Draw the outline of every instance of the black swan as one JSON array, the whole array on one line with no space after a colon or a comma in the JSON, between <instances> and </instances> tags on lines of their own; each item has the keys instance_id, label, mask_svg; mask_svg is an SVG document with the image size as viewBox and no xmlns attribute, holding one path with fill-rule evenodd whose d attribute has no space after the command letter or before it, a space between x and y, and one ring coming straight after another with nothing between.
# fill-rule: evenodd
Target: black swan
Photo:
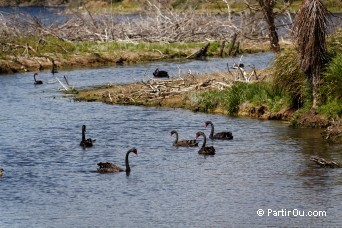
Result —
<instances>
[{"instance_id":1,"label":"black swan","mask_svg":"<svg viewBox=\"0 0 342 228\"><path fill-rule=\"evenodd\" d=\"M157 68L154 72L154 74L153 72L154 77L160 78L165 77L169 78L168 72L166 71L161 71Z\"/></svg>"},{"instance_id":2,"label":"black swan","mask_svg":"<svg viewBox=\"0 0 342 228\"><path fill-rule=\"evenodd\" d=\"M0 166L0 177L3 175L4 169L3 170Z\"/></svg>"},{"instance_id":3,"label":"black swan","mask_svg":"<svg viewBox=\"0 0 342 228\"><path fill-rule=\"evenodd\" d=\"M128 158L130 153L132 152L136 154L137 156L139 155L137 149L134 147L127 151L125 158L125 162L126 170L124 170L120 167L110 162L100 162L97 164L99 167L97 170L97 172L102 173L114 173L119 172L126 171L126 173L129 173L131 170L129 164L129 160Z\"/></svg>"},{"instance_id":4,"label":"black swan","mask_svg":"<svg viewBox=\"0 0 342 228\"><path fill-rule=\"evenodd\" d=\"M210 121L206 121L205 123L205 127L208 127L206 126L211 125L211 132L209 136L210 139L214 139L229 140L233 139L233 136L231 132L224 132L216 133L214 136L214 126L212 122Z\"/></svg>"},{"instance_id":5,"label":"black swan","mask_svg":"<svg viewBox=\"0 0 342 228\"><path fill-rule=\"evenodd\" d=\"M82 127L82 141L80 142L80 146L87 147L91 147L93 146L93 142L97 141L96 140L92 140L91 138L86 139L85 134L86 130L86 126L84 124Z\"/></svg>"},{"instance_id":6,"label":"black swan","mask_svg":"<svg viewBox=\"0 0 342 228\"><path fill-rule=\"evenodd\" d=\"M37 77L38 73L34 73L34 84L37 84L35 85L39 84L43 84L44 83L40 80L36 80L36 75Z\"/></svg>"},{"instance_id":7,"label":"black swan","mask_svg":"<svg viewBox=\"0 0 342 228\"><path fill-rule=\"evenodd\" d=\"M197 140L182 140L178 141L178 132L176 130L172 130L170 134L172 136L174 133L176 136L176 138L174 142L173 141L173 146L177 146L190 147L194 147L198 146L198 144Z\"/></svg>"},{"instance_id":8,"label":"black swan","mask_svg":"<svg viewBox=\"0 0 342 228\"><path fill-rule=\"evenodd\" d=\"M203 142L201 149L198 152L199 154L204 155L215 155L215 148L212 146L205 146L206 144L206 135L202 132L200 131L196 133L196 140L199 136L203 136L204 139Z\"/></svg>"}]
</instances>

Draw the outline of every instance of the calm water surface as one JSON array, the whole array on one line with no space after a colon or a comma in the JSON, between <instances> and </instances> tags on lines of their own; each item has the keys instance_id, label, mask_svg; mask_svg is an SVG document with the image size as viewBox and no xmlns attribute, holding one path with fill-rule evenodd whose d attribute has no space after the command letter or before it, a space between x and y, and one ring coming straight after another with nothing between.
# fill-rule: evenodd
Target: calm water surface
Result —
<instances>
[{"instance_id":1,"label":"calm water surface","mask_svg":"<svg viewBox=\"0 0 342 228\"><path fill-rule=\"evenodd\" d=\"M47 72L41 72L38 77L45 82L42 86L34 86L32 73L0 76L0 166L6 170L0 181L0 227L211 227L303 226L320 227L337 227L341 225L342 169L320 169L308 160L310 156L316 154L342 162L341 147L322 143L318 129L292 129L282 122L247 119L191 112L177 109L163 109L75 102L57 91L59 84L47 84L53 77ZM232 60L214 59L206 62L170 63L155 63L151 66L141 65L60 72L57 76L67 75L70 82L78 87L118 82L123 83L144 79L157 67L168 69L174 77L181 71L196 71L225 70L225 63ZM217 131L230 130L234 135L234 141L208 141L209 145L214 145L217 152L216 156L204 157L197 154L197 148L172 148L173 139L168 133L173 129L178 129L181 138L193 138L198 129L208 133L204 126L205 120L213 120ZM126 151L133 146L139 148L140 156L130 156L132 172L130 176L123 174L99 174L95 172L99 161L112 161L123 166ZM267 209L279 211L298 209L301 213L311 211L326 211L326 216L267 216ZM96 138L95 147L83 150L80 146L82 124L87 124L87 137ZM266 53L249 60L268 65L272 60L272 55ZM257 216L257 209L265 210L265 216Z\"/></svg>"}]
</instances>

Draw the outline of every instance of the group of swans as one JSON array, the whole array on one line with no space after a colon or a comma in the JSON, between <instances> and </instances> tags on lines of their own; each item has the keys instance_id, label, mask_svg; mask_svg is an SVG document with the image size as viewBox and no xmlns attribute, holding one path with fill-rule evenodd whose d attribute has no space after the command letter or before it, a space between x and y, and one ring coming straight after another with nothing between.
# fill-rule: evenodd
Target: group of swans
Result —
<instances>
[{"instance_id":1,"label":"group of swans","mask_svg":"<svg viewBox=\"0 0 342 228\"><path fill-rule=\"evenodd\" d=\"M178 140L178 133L176 130L172 130L170 134L172 135L176 134L176 138L173 144L174 146L193 147L199 146L197 141L198 137L202 136L204 139L201 147L198 153L202 155L215 155L215 148L212 146L206 146L206 136L204 132L200 131L197 132L194 140ZM212 122L211 121L207 121L205 122L205 126L206 128L209 124L211 127L211 131L209 137L211 139L229 140L233 139L233 136L231 132L221 132L214 134L214 126Z\"/></svg>"},{"instance_id":2,"label":"group of swans","mask_svg":"<svg viewBox=\"0 0 342 228\"><path fill-rule=\"evenodd\" d=\"M125 170L119 166L113 163L109 162L99 162L97 165L100 167L95 170L99 173L114 173L121 172L125 171L128 176L131 170L129 164L129 154L132 152L138 156L138 152L136 148L133 147L127 151L125 158ZM92 147L94 142L97 140L89 138L87 140L85 135L86 129L86 125L82 125L82 139L80 143L80 147L81 146L84 148L88 147Z\"/></svg>"},{"instance_id":3,"label":"group of swans","mask_svg":"<svg viewBox=\"0 0 342 228\"><path fill-rule=\"evenodd\" d=\"M172 135L175 134L177 139L173 143L174 146L194 147L198 146L197 137L201 136L205 137L203 143L198 153L202 155L215 155L215 148L212 146L206 146L206 135L200 131L196 133L196 139L192 140L178 140L178 133L176 130L172 130L170 134ZM132 153L136 154L138 157L138 152L136 148L133 147L127 151L125 158L125 170L117 165L113 163L109 162L100 162L96 164L100 167L95 170L99 173L116 173L125 171L128 175L131 170L129 163L129 154ZM209 124L211 125L211 131L210 138L215 139L215 135L219 139L232 139L232 132L223 132L213 135L214 131L214 126L211 121L207 121L205 127ZM86 131L86 125L82 125L82 139L80 144L83 148L88 147L93 147L93 142L97 141L90 138L86 139L85 133ZM227 135L231 137L222 137Z\"/></svg>"}]
</instances>

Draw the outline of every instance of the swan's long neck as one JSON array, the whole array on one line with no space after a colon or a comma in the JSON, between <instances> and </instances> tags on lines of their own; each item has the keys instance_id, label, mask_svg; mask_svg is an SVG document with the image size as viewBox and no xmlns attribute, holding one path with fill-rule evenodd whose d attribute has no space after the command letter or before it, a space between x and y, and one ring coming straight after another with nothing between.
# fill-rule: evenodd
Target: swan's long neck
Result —
<instances>
[{"instance_id":1,"label":"swan's long neck","mask_svg":"<svg viewBox=\"0 0 342 228\"><path fill-rule=\"evenodd\" d=\"M34 74L34 81L37 82L36 78L36 74Z\"/></svg>"},{"instance_id":2,"label":"swan's long neck","mask_svg":"<svg viewBox=\"0 0 342 228\"><path fill-rule=\"evenodd\" d=\"M126 172L130 172L131 170L129 164L129 158L128 160L129 154L133 151L129 151L126 153L125 160Z\"/></svg>"},{"instance_id":3,"label":"swan's long neck","mask_svg":"<svg viewBox=\"0 0 342 228\"><path fill-rule=\"evenodd\" d=\"M82 141L85 141L86 139L85 134L85 130L86 129L82 128Z\"/></svg>"},{"instance_id":4,"label":"swan's long neck","mask_svg":"<svg viewBox=\"0 0 342 228\"><path fill-rule=\"evenodd\" d=\"M209 123L211 127L211 130L210 137L213 137L214 133L214 125L211 123Z\"/></svg>"},{"instance_id":5,"label":"swan's long neck","mask_svg":"<svg viewBox=\"0 0 342 228\"><path fill-rule=\"evenodd\" d=\"M175 143L179 142L178 141L178 133L176 132L173 133L176 135L176 138L174 142Z\"/></svg>"},{"instance_id":6,"label":"swan's long neck","mask_svg":"<svg viewBox=\"0 0 342 228\"><path fill-rule=\"evenodd\" d=\"M203 140L202 148L204 148L206 144L206 137L203 133L202 135L204 139Z\"/></svg>"}]
</instances>

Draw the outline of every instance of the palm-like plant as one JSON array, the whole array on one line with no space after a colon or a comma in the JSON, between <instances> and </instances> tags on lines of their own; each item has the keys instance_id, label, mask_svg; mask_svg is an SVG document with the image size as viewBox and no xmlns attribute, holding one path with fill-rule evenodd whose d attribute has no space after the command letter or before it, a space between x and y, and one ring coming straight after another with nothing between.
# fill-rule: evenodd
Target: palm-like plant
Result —
<instances>
[{"instance_id":1,"label":"palm-like plant","mask_svg":"<svg viewBox=\"0 0 342 228\"><path fill-rule=\"evenodd\" d=\"M312 93L313 108L317 108L319 104L319 96L318 91L321 81L320 75L323 67L327 60L326 34L327 34L329 18L328 17L329 13L328 11L320 0L304 0L300 9L296 16L293 29L294 37L296 38L299 51L299 64L301 69L307 76L311 88L310 89Z\"/></svg>"}]
</instances>

